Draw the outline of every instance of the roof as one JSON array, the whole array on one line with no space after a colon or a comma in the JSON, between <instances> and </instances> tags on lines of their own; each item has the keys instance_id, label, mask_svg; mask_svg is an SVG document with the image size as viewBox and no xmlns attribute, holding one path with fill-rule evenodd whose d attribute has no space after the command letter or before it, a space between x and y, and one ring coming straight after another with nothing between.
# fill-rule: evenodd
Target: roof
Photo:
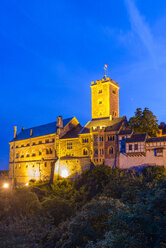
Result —
<instances>
[{"instance_id":1,"label":"roof","mask_svg":"<svg viewBox=\"0 0 166 248\"><path fill-rule=\"evenodd\" d=\"M126 130L128 129L124 130L121 130L119 133L119 135L127 135L132 134L133 130L131 129Z\"/></svg>"},{"instance_id":2,"label":"roof","mask_svg":"<svg viewBox=\"0 0 166 248\"><path fill-rule=\"evenodd\" d=\"M85 127L84 126L80 132L80 134L83 134L90 133L90 128L94 127L98 128L96 127L106 127L106 131L118 131L120 128L123 121L126 120L126 117L124 117L116 118L112 120L111 121L109 117L107 118L103 118L93 119L86 124Z\"/></svg>"},{"instance_id":3,"label":"roof","mask_svg":"<svg viewBox=\"0 0 166 248\"><path fill-rule=\"evenodd\" d=\"M56 133L57 127L57 122L52 122L47 124L34 127L22 130L11 142L16 141L32 138L42 136ZM68 118L63 120L63 126L65 126L74 118L72 117L73 118ZM33 130L32 135L31 137L30 135L31 129Z\"/></svg>"},{"instance_id":4,"label":"roof","mask_svg":"<svg viewBox=\"0 0 166 248\"><path fill-rule=\"evenodd\" d=\"M166 136L161 136L163 137L157 137L149 138L145 141L148 142L159 142L166 141Z\"/></svg>"},{"instance_id":5,"label":"roof","mask_svg":"<svg viewBox=\"0 0 166 248\"><path fill-rule=\"evenodd\" d=\"M60 138L63 139L77 138L80 131L81 131L82 127L79 123L78 125L70 130L62 137Z\"/></svg>"},{"instance_id":6,"label":"roof","mask_svg":"<svg viewBox=\"0 0 166 248\"><path fill-rule=\"evenodd\" d=\"M136 134L132 134L132 136L131 137L126 139L126 143L139 142L144 142L146 140L147 134L148 133L138 133Z\"/></svg>"}]
</instances>

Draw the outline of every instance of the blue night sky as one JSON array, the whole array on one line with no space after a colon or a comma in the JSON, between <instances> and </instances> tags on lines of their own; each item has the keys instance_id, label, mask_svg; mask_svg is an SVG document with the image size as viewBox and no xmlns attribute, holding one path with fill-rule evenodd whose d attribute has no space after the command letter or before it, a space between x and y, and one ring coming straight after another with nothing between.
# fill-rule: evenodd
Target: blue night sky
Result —
<instances>
[{"instance_id":1,"label":"blue night sky","mask_svg":"<svg viewBox=\"0 0 166 248\"><path fill-rule=\"evenodd\" d=\"M13 137L13 127L17 124L19 132L22 126L26 128L55 121L57 116L62 114L64 118L75 116L83 126L91 117L90 82L102 78L104 64L108 63L109 76L120 84L120 116L126 115L128 118L133 115L137 107L149 107L158 118L159 122L166 121L166 109L165 105L166 81L166 1L144 0L102 0L88 1L64 0L58 1L30 0L26 1L12 0L1 0L0 5L0 83L0 114L1 118L0 125L0 169L8 169L8 143Z\"/></svg>"}]
</instances>

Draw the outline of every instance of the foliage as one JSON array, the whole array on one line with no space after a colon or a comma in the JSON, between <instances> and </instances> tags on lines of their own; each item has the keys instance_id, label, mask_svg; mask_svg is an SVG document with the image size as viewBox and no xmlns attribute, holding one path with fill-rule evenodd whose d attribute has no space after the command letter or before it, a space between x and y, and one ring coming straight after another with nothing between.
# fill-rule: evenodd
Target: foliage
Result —
<instances>
[{"instance_id":1,"label":"foliage","mask_svg":"<svg viewBox=\"0 0 166 248\"><path fill-rule=\"evenodd\" d=\"M155 137L159 133L158 122L157 118L148 108L144 108L143 112L141 108L137 108L134 116L130 118L128 124L129 128L133 129L136 133L149 133L147 134L151 137Z\"/></svg>"},{"instance_id":2,"label":"foliage","mask_svg":"<svg viewBox=\"0 0 166 248\"><path fill-rule=\"evenodd\" d=\"M91 170L87 171L78 179L74 182L66 180L56 180L50 188L49 183L34 183L28 188L21 188L11 192L0 192L0 247L23 248L31 247L46 248L84 248L129 247L135 248L139 247L162 248L166 247L166 169L163 167L152 166L141 168L138 170L128 170L112 169L106 166L99 166Z\"/></svg>"}]
</instances>

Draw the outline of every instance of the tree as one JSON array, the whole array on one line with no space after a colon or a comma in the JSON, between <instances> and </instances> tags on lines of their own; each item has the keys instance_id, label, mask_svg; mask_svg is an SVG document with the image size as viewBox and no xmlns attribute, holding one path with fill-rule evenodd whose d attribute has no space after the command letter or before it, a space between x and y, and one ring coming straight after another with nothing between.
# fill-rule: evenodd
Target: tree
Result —
<instances>
[{"instance_id":1,"label":"tree","mask_svg":"<svg viewBox=\"0 0 166 248\"><path fill-rule=\"evenodd\" d=\"M143 112L141 108L137 108L134 116L130 118L128 124L129 128L133 129L136 133L142 133L146 132L151 137L156 137L159 132L158 123L157 117L153 114L154 113L147 108L144 108Z\"/></svg>"}]
</instances>

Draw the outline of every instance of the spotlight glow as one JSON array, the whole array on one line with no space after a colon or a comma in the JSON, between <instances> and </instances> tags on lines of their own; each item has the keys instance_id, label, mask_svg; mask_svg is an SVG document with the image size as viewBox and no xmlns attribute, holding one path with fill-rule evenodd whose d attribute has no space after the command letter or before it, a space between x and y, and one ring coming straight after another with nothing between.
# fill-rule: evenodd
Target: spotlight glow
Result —
<instances>
[{"instance_id":1,"label":"spotlight glow","mask_svg":"<svg viewBox=\"0 0 166 248\"><path fill-rule=\"evenodd\" d=\"M4 183L3 186L3 188L7 189L8 187L9 189L9 184L8 183Z\"/></svg>"},{"instance_id":2,"label":"spotlight glow","mask_svg":"<svg viewBox=\"0 0 166 248\"><path fill-rule=\"evenodd\" d=\"M60 175L61 173L61 177L66 178L69 176L69 172L65 167L63 170L62 168Z\"/></svg>"}]
</instances>

